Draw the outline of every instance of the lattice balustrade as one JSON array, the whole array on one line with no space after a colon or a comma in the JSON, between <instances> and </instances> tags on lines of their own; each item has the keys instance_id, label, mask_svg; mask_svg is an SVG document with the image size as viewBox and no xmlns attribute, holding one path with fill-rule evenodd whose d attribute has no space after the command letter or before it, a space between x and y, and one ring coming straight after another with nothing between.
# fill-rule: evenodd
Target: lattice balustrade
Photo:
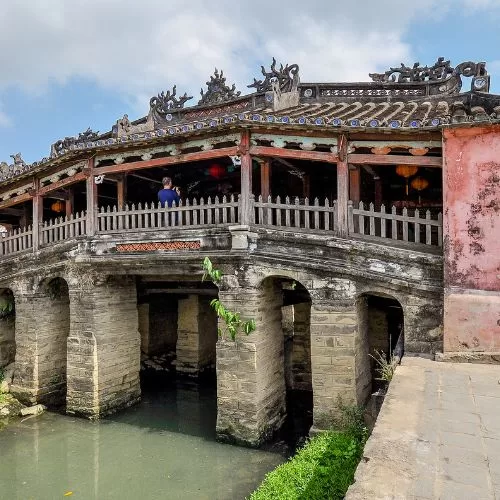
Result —
<instances>
[{"instance_id":1,"label":"lattice balustrade","mask_svg":"<svg viewBox=\"0 0 500 500\"><path fill-rule=\"evenodd\" d=\"M238 202L233 195L229 198L224 196L221 200L219 197L196 200L187 200L171 207L163 207L159 204L151 203L126 206L123 210L118 210L116 206L112 207L101 207L97 217L98 221L97 229L98 233L113 233L166 230L171 228L202 227L228 225L238 223Z\"/></svg>"},{"instance_id":2,"label":"lattice balustrade","mask_svg":"<svg viewBox=\"0 0 500 500\"><path fill-rule=\"evenodd\" d=\"M19 228L7 233L3 233L0 237L0 255L5 255L14 254L28 250L33 248L33 235L32 226L30 225L25 228Z\"/></svg>"},{"instance_id":3,"label":"lattice balustrade","mask_svg":"<svg viewBox=\"0 0 500 500\"><path fill-rule=\"evenodd\" d=\"M430 210L409 209L403 208L400 214L394 205L388 213L385 206L381 205L380 210L376 211L373 203L365 204L361 201L356 208L350 200L348 206L348 215L349 233L376 238L398 240L405 242L429 245L442 246L442 213L440 212L434 218Z\"/></svg>"}]
</instances>

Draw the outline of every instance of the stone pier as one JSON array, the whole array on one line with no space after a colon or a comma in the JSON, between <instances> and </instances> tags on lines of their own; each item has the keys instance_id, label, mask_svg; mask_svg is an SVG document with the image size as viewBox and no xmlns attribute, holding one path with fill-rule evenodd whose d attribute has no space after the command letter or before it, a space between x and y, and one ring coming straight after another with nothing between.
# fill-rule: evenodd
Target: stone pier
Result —
<instances>
[{"instance_id":1,"label":"stone pier","mask_svg":"<svg viewBox=\"0 0 500 500\"><path fill-rule=\"evenodd\" d=\"M248 336L239 335L236 341L221 339L217 345L217 389L218 405L217 434L219 439L257 447L276 430L281 426L286 415L283 336L281 318L282 297L280 282L268 279L258 288L244 288L234 287L222 289L219 294L221 300L228 309L240 312L242 318L253 318L256 322L256 330Z\"/></svg>"},{"instance_id":2,"label":"stone pier","mask_svg":"<svg viewBox=\"0 0 500 500\"><path fill-rule=\"evenodd\" d=\"M178 300L177 343L176 351L177 357L176 372L183 373L196 376L207 370L213 369L215 365L217 336L217 317L210 305L211 298L194 294Z\"/></svg>"},{"instance_id":3,"label":"stone pier","mask_svg":"<svg viewBox=\"0 0 500 500\"><path fill-rule=\"evenodd\" d=\"M94 418L100 417L137 402L140 398L139 370L140 366L140 339L138 331L138 319L135 280L125 277L111 277L104 279L93 275L93 282L85 286L76 274L70 281L70 307L71 311L70 334L68 341L68 377L67 412Z\"/></svg>"}]
</instances>

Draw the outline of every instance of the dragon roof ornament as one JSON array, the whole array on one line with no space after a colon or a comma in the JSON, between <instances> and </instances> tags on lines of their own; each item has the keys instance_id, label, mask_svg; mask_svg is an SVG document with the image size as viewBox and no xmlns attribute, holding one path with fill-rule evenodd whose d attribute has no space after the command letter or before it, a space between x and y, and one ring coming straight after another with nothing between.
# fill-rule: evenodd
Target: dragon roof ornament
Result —
<instances>
[{"instance_id":1,"label":"dragon roof ornament","mask_svg":"<svg viewBox=\"0 0 500 500\"><path fill-rule=\"evenodd\" d=\"M299 66L295 64L290 65L286 64L285 68L281 63L278 71L276 68L276 59L273 57L272 63L270 67L270 71L266 71L265 67L261 65L261 71L264 77L264 80L257 80L255 77L253 83L247 86L249 88L255 88L257 92L264 92L272 90L272 82L278 82L281 92L289 92L297 89L299 81Z\"/></svg>"},{"instance_id":2,"label":"dragon roof ornament","mask_svg":"<svg viewBox=\"0 0 500 500\"><path fill-rule=\"evenodd\" d=\"M85 131L79 133L77 137L66 137L54 143L51 148L51 156L55 156L70 148L70 147L80 143L84 143L95 140L99 136L99 132L94 132L90 127Z\"/></svg>"},{"instance_id":3,"label":"dragon roof ornament","mask_svg":"<svg viewBox=\"0 0 500 500\"><path fill-rule=\"evenodd\" d=\"M9 165L5 162L0 162L0 180L4 180L9 178L20 174L30 170L31 166L25 163L25 162L22 158L21 153L17 153L9 156L13 159L13 163Z\"/></svg>"},{"instance_id":4,"label":"dragon roof ornament","mask_svg":"<svg viewBox=\"0 0 500 500\"><path fill-rule=\"evenodd\" d=\"M384 73L370 73L369 75L373 82L390 83L408 83L431 82L443 81L455 76L459 77L462 75L466 77L486 77L487 73L484 62L475 63L470 61L464 62L453 68L450 64L449 60L445 61L443 57L439 57L434 65L430 66L420 66L419 62L414 63L413 67L409 67L401 63L401 67L397 68L392 67Z\"/></svg>"},{"instance_id":5,"label":"dragon roof ornament","mask_svg":"<svg viewBox=\"0 0 500 500\"><path fill-rule=\"evenodd\" d=\"M171 112L171 110L183 108L185 103L189 100L193 98L193 96L188 96L187 93L177 98L176 89L176 85L174 85L172 91L168 90L165 92L163 91L156 96L153 96L150 100L150 108L159 114L163 116Z\"/></svg>"},{"instance_id":6,"label":"dragon roof ornament","mask_svg":"<svg viewBox=\"0 0 500 500\"><path fill-rule=\"evenodd\" d=\"M234 99L240 96L241 92L236 90L235 84L230 87L226 85L226 79L223 75L223 70L219 72L217 68L215 68L214 75L210 76L210 80L206 82L207 90L205 93L201 88L201 98L198 104L201 105L211 105L226 102Z\"/></svg>"}]
</instances>

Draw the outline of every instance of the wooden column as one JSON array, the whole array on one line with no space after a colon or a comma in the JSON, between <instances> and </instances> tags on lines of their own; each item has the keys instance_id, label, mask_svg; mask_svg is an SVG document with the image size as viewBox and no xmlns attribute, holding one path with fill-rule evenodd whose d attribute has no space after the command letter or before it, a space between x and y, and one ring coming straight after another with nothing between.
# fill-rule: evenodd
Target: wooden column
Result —
<instances>
[{"instance_id":1,"label":"wooden column","mask_svg":"<svg viewBox=\"0 0 500 500\"><path fill-rule=\"evenodd\" d=\"M380 177L376 177L374 178L375 188L375 207L378 211L379 210L383 200L383 193L382 182Z\"/></svg>"},{"instance_id":2,"label":"wooden column","mask_svg":"<svg viewBox=\"0 0 500 500\"><path fill-rule=\"evenodd\" d=\"M117 183L117 198L118 210L123 210L127 202L127 181L126 174L124 174L118 178Z\"/></svg>"},{"instance_id":3,"label":"wooden column","mask_svg":"<svg viewBox=\"0 0 500 500\"><path fill-rule=\"evenodd\" d=\"M65 202L65 212L67 217L71 216L73 212L74 206L74 192L72 187L70 187L67 192L67 196Z\"/></svg>"},{"instance_id":4,"label":"wooden column","mask_svg":"<svg viewBox=\"0 0 500 500\"><path fill-rule=\"evenodd\" d=\"M251 211L252 209L251 201L252 189L252 159L249 152L250 142L250 132L246 130L242 132L240 144L238 148L238 153L241 158L241 184L240 207L240 225L249 225L253 220Z\"/></svg>"},{"instance_id":5,"label":"wooden column","mask_svg":"<svg viewBox=\"0 0 500 500\"><path fill-rule=\"evenodd\" d=\"M360 195L360 187L361 189L360 182L360 170L359 166L349 165L349 199L353 202L354 206L357 206L361 200Z\"/></svg>"},{"instance_id":6,"label":"wooden column","mask_svg":"<svg viewBox=\"0 0 500 500\"><path fill-rule=\"evenodd\" d=\"M97 218L97 186L94 177L94 157L87 160L87 167L85 168L86 182L87 219L86 222L87 235L91 236L95 235Z\"/></svg>"},{"instance_id":7,"label":"wooden column","mask_svg":"<svg viewBox=\"0 0 500 500\"><path fill-rule=\"evenodd\" d=\"M310 175L308 174L304 174L302 181L303 185L303 197L309 199L310 197Z\"/></svg>"},{"instance_id":8,"label":"wooden column","mask_svg":"<svg viewBox=\"0 0 500 500\"><path fill-rule=\"evenodd\" d=\"M337 234L341 237L347 237L348 233L348 210L349 188L349 174L347 158L347 137L344 135L340 135L338 142L338 152L339 158L337 162L337 211L338 215L337 220Z\"/></svg>"},{"instance_id":9,"label":"wooden column","mask_svg":"<svg viewBox=\"0 0 500 500\"><path fill-rule=\"evenodd\" d=\"M40 247L40 228L43 218L43 197L39 193L40 181L36 178L34 179L33 194L33 214L32 233L33 251L36 252Z\"/></svg>"},{"instance_id":10,"label":"wooden column","mask_svg":"<svg viewBox=\"0 0 500 500\"><path fill-rule=\"evenodd\" d=\"M267 201L269 196L271 195L270 186L271 166L270 164L271 162L269 158L264 159L260 165L261 179L261 195L264 201Z\"/></svg>"}]
</instances>

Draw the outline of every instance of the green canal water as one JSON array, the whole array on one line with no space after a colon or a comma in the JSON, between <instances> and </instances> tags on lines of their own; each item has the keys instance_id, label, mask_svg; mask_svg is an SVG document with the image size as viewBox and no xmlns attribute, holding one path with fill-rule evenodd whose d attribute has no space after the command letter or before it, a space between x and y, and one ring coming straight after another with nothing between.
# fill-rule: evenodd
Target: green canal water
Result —
<instances>
[{"instance_id":1,"label":"green canal water","mask_svg":"<svg viewBox=\"0 0 500 500\"><path fill-rule=\"evenodd\" d=\"M181 387L177 385L161 392L145 393L140 404L101 421L94 422L50 412L10 425L0 432L0 500L48 500L65 498L90 500L113 499L193 499L206 500L244 499L259 485L266 473L285 460L282 447L254 450L217 443L215 439L216 401L214 388Z\"/></svg>"}]
</instances>

